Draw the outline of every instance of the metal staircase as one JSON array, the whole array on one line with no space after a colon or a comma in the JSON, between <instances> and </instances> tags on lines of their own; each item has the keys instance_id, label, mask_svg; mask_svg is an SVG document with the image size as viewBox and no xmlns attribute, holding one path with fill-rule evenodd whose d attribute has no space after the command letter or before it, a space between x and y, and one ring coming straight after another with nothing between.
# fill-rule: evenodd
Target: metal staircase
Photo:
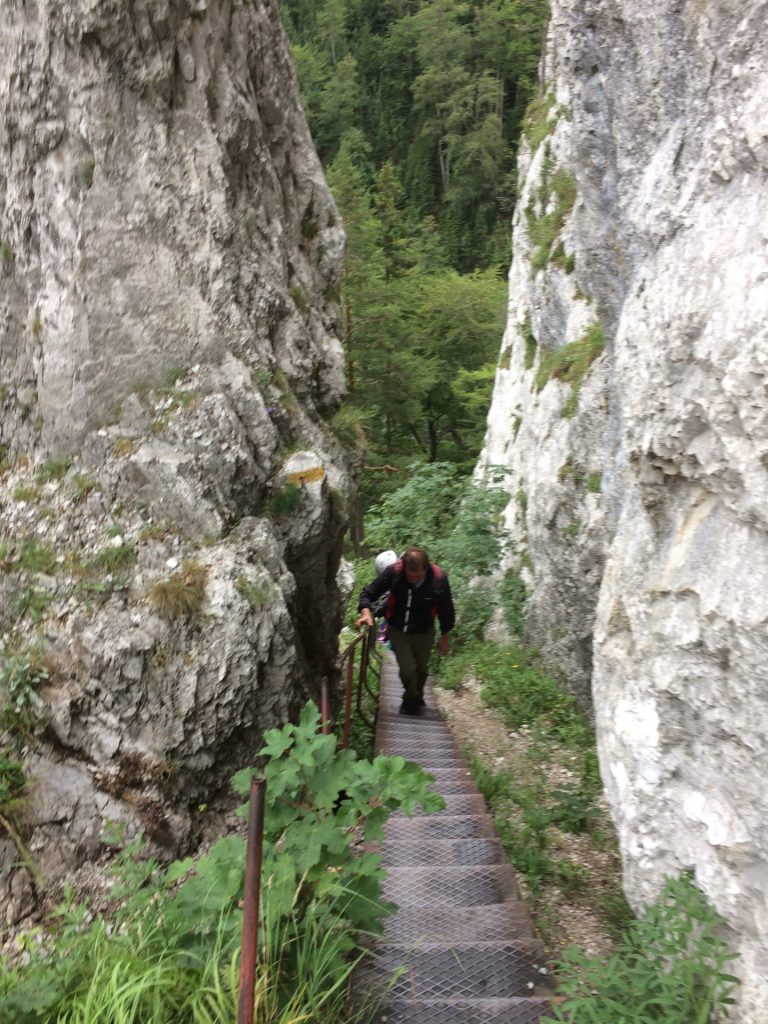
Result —
<instances>
[{"instance_id":1,"label":"metal staircase","mask_svg":"<svg viewBox=\"0 0 768 1024\"><path fill-rule=\"evenodd\" d=\"M382 665L380 705L376 736L376 753L405 756L435 776L435 789L446 797L444 812L408 818L398 812L390 817L380 849L388 876L384 884L384 896L399 905L357 978L358 993L379 999L376 1021L388 1024L535 1024L549 1009L549 983L542 946L534 936L527 911L519 896L513 869L506 861L482 796L478 793L465 762L436 707L430 689L427 693L428 706L418 718L399 714L401 687L395 659L389 654Z\"/></svg>"}]
</instances>

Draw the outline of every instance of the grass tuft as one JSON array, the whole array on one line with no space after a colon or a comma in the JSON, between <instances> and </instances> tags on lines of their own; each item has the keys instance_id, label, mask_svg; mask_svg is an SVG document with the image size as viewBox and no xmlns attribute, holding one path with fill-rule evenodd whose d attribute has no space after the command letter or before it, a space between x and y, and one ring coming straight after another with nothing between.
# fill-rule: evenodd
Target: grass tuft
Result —
<instances>
[{"instance_id":1,"label":"grass tuft","mask_svg":"<svg viewBox=\"0 0 768 1024\"><path fill-rule=\"evenodd\" d=\"M202 563L192 560L186 560L181 569L165 580L156 581L150 588L149 599L155 611L164 618L170 621L182 618L191 619L198 615L203 605L206 585L210 569Z\"/></svg>"}]
</instances>

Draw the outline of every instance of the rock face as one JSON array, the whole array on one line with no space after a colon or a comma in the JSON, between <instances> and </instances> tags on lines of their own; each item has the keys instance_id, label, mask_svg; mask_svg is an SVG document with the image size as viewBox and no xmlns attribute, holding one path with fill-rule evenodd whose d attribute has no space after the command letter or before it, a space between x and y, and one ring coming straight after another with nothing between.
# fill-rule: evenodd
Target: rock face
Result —
<instances>
[{"instance_id":1,"label":"rock face","mask_svg":"<svg viewBox=\"0 0 768 1024\"><path fill-rule=\"evenodd\" d=\"M106 818L140 826L173 853L199 835L191 808L208 801L233 767L249 762L265 728L286 720L333 670L344 595L337 583L349 479L344 453L328 424L344 392L344 364L336 327L343 234L305 123L276 3L192 0L109 2L62 0L36 5L13 0L0 13L0 606L0 696L4 704L3 746L27 762L29 784L19 829L48 881L95 855ZM0 850L9 924L29 910L31 894L10 841Z\"/></svg>"},{"instance_id":2,"label":"rock face","mask_svg":"<svg viewBox=\"0 0 768 1024\"><path fill-rule=\"evenodd\" d=\"M664 876L688 868L726 922L743 984L735 1020L750 1024L768 1021L768 835L768 685L768 45L765 3L619 5L601 0L573 3L555 0L543 68L543 93L529 122L514 240L510 311L481 466L503 463L510 466L508 519L516 544L508 565L521 572L529 588L530 636L560 668L584 703L593 702L603 776L620 835L628 895L637 908L657 896Z\"/></svg>"}]
</instances>

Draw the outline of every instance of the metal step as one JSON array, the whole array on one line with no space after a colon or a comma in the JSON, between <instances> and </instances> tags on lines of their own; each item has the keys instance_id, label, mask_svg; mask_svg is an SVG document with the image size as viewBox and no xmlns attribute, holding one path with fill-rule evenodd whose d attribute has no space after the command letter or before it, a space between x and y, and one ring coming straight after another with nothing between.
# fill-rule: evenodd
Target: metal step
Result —
<instances>
[{"instance_id":1,"label":"metal step","mask_svg":"<svg viewBox=\"0 0 768 1024\"><path fill-rule=\"evenodd\" d=\"M463 1024L536 1024L552 1008L548 1000L521 997L508 999L459 1000L452 1002L441 1000L385 1000L374 1017L375 1024Z\"/></svg>"},{"instance_id":2,"label":"metal step","mask_svg":"<svg viewBox=\"0 0 768 1024\"><path fill-rule=\"evenodd\" d=\"M519 898L514 872L508 864L452 867L415 867L387 868L388 873L383 883L383 891L385 898L394 902L400 907L446 905L458 906L489 905Z\"/></svg>"},{"instance_id":3,"label":"metal step","mask_svg":"<svg viewBox=\"0 0 768 1024\"><path fill-rule=\"evenodd\" d=\"M487 806L483 797L475 791L474 793L449 794L444 796L445 808L438 812L433 812L432 816L438 815L447 816L470 815L470 816L487 814ZM390 816L390 820L395 820L406 815L401 811L397 811ZM419 815L427 813L419 805L414 814Z\"/></svg>"},{"instance_id":4,"label":"metal step","mask_svg":"<svg viewBox=\"0 0 768 1024\"><path fill-rule=\"evenodd\" d=\"M525 905L517 900L488 906L460 906L400 907L397 913L386 919L384 926L384 938L391 943L442 945L454 946L459 942L502 942L520 938L530 938L532 934L531 923Z\"/></svg>"},{"instance_id":5,"label":"metal step","mask_svg":"<svg viewBox=\"0 0 768 1024\"><path fill-rule=\"evenodd\" d=\"M398 839L460 839L483 837L491 837L495 835L493 820L490 815L450 816L439 813L434 815L409 818L401 815L392 815L384 827L385 838L392 838L396 835Z\"/></svg>"},{"instance_id":6,"label":"metal step","mask_svg":"<svg viewBox=\"0 0 768 1024\"><path fill-rule=\"evenodd\" d=\"M376 1024L535 1024L547 1013L550 981L541 944L534 938L529 915L519 897L514 870L506 861L491 818L450 730L441 718L430 689L426 694L428 705L421 716L398 715L402 689L393 655L385 653L381 676L381 694L375 746L377 752L405 757L435 776L430 788L444 796L446 808L437 814L391 815L384 829L384 839L368 848L380 852L387 875L383 883L383 896L398 905L397 912L384 921L384 935L372 941L372 953L355 972L355 991L361 1006L371 995L380 1002L375 1015Z\"/></svg>"},{"instance_id":7,"label":"metal step","mask_svg":"<svg viewBox=\"0 0 768 1024\"><path fill-rule=\"evenodd\" d=\"M499 864L505 862L503 847L497 838L477 838L475 839L441 839L416 841L391 839L380 844L377 851L382 853L388 869L409 866L427 866L431 865L448 867L457 866Z\"/></svg>"},{"instance_id":8,"label":"metal step","mask_svg":"<svg viewBox=\"0 0 768 1024\"><path fill-rule=\"evenodd\" d=\"M389 998L396 1000L423 999L456 1000L534 996L545 997L549 992L548 975L541 975L540 968L544 966L539 945L531 940L517 940L503 943L465 943L452 947L419 945L411 949L403 945L377 945L374 957L367 960L360 973L361 982L368 979L372 988L389 986Z\"/></svg>"}]
</instances>

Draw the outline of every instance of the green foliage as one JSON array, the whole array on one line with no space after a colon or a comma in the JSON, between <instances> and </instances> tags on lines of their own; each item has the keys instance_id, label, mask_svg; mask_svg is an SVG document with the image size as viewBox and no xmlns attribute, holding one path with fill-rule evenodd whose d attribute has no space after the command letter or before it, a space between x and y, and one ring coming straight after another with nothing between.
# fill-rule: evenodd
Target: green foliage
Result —
<instances>
[{"instance_id":1,"label":"green foliage","mask_svg":"<svg viewBox=\"0 0 768 1024\"><path fill-rule=\"evenodd\" d=\"M599 321L595 321L578 340L552 352L548 352L543 356L536 375L536 387L539 392L551 378L558 379L571 384L571 393L561 412L562 417L573 417L578 409L578 398L581 385L592 364L603 352L605 345L604 335Z\"/></svg>"},{"instance_id":2,"label":"green foliage","mask_svg":"<svg viewBox=\"0 0 768 1024\"><path fill-rule=\"evenodd\" d=\"M24 540L18 553L17 564L21 570L31 573L53 574L56 568L56 556L52 549L45 543L33 537Z\"/></svg>"},{"instance_id":3,"label":"green foliage","mask_svg":"<svg viewBox=\"0 0 768 1024\"><path fill-rule=\"evenodd\" d=\"M365 447L367 440L367 425L370 420L370 413L352 404L345 403L336 411L331 420L331 426L335 435L342 444L349 447Z\"/></svg>"},{"instance_id":4,"label":"green foliage","mask_svg":"<svg viewBox=\"0 0 768 1024\"><path fill-rule=\"evenodd\" d=\"M356 856L353 848L360 827L368 838L380 837L387 817L396 808L411 813L418 804L433 810L443 805L442 798L427 789L431 778L401 757L359 761L351 751L336 751L334 737L318 735L319 714L310 704L297 724L268 732L261 756L268 757L264 857L254 1024L323 1024L360 1019L348 1006L349 977L360 956L354 928L375 929L392 906L381 900L379 856L371 854ZM240 835L222 837L201 859L176 861L166 871L144 853L141 836L124 847L114 862L114 916L92 920L86 907L75 903L70 892L54 913L52 937L28 944L29 963L23 966L0 965L0 1019L23 1024L94 1024L107 1021L128 1024L218 1024L236 1019L239 941L241 937L245 844ZM250 788L251 771L235 775L234 786L244 796ZM110 842L122 843L120 829L114 829Z\"/></svg>"},{"instance_id":5,"label":"green foliage","mask_svg":"<svg viewBox=\"0 0 768 1024\"><path fill-rule=\"evenodd\" d=\"M68 456L61 456L46 460L38 467L35 474L37 479L42 482L57 481L62 479L65 475L72 463L72 458Z\"/></svg>"},{"instance_id":6,"label":"green foliage","mask_svg":"<svg viewBox=\"0 0 768 1024\"><path fill-rule=\"evenodd\" d=\"M0 260L4 265L8 265L13 261L14 255L13 251L8 242L4 242L0 247Z\"/></svg>"},{"instance_id":7,"label":"green foliage","mask_svg":"<svg viewBox=\"0 0 768 1024\"><path fill-rule=\"evenodd\" d=\"M550 92L537 93L531 100L526 110L522 125L522 133L527 140L532 152L536 151L541 142L553 131L557 121L557 115L552 116L552 112L555 105L555 96Z\"/></svg>"},{"instance_id":8,"label":"green foliage","mask_svg":"<svg viewBox=\"0 0 768 1024\"><path fill-rule=\"evenodd\" d=\"M432 217L440 236L441 246L455 268L463 273L496 260L500 251L500 213L505 212L505 190L513 168L522 119L533 89L548 11L544 0L505 0L468 6L463 0L419 0L415 3L374 4L339 0L284 0L280 7L292 42L305 108L322 160L330 164L351 137L365 154L365 173L369 183L387 167L403 182L396 203L412 224Z\"/></svg>"},{"instance_id":9,"label":"green foliage","mask_svg":"<svg viewBox=\"0 0 768 1024\"><path fill-rule=\"evenodd\" d=\"M84 500L87 496L97 485L95 478L87 474L81 473L75 473L70 482L70 492L74 501L78 503Z\"/></svg>"},{"instance_id":10,"label":"green foliage","mask_svg":"<svg viewBox=\"0 0 768 1024\"><path fill-rule=\"evenodd\" d=\"M518 573L508 569L498 587L499 602L503 613L506 626L515 637L522 639L525 622L527 601L528 596L526 587Z\"/></svg>"},{"instance_id":11,"label":"green foliage","mask_svg":"<svg viewBox=\"0 0 768 1024\"><path fill-rule=\"evenodd\" d=\"M287 899L282 912L300 917L305 911L310 893L315 900L332 899L345 895L345 916L356 927L370 931L379 929L382 916L394 909L380 899L380 883L383 876L379 855L367 853L355 858L352 853L356 829L361 829L365 841L381 840L388 815L398 808L411 815L419 804L428 811L444 807L443 798L427 789L431 778L415 765L397 757L378 756L373 762L360 761L352 750L336 750L336 737L319 735L320 717L317 708L311 703L304 708L299 723L267 732L261 755L271 758L264 773L267 783L265 874L284 880ZM247 770L236 775L232 783L242 796L249 791L251 772Z\"/></svg>"},{"instance_id":12,"label":"green foliage","mask_svg":"<svg viewBox=\"0 0 768 1024\"><path fill-rule=\"evenodd\" d=\"M534 249L531 255L531 273L534 274L545 267L552 257L552 247L574 205L577 195L575 182L572 175L564 168L552 170L551 161L545 161L542 173L542 180L537 194L526 209L526 217L529 235Z\"/></svg>"},{"instance_id":13,"label":"green foliage","mask_svg":"<svg viewBox=\"0 0 768 1024\"><path fill-rule=\"evenodd\" d=\"M508 232L517 145L525 109L533 90L548 12L546 0L505 0L469 5L462 0L418 0L414 3L375 4L354 0L284 0L280 8L291 40L307 115L348 235L342 297L351 403L366 412L365 440L356 424L338 423L342 443L368 446L361 492L364 507L401 484L406 467L416 459L451 462L470 472L483 437L505 311ZM303 219L304 238L318 230L311 209Z\"/></svg>"},{"instance_id":14,"label":"green foliage","mask_svg":"<svg viewBox=\"0 0 768 1024\"><path fill-rule=\"evenodd\" d=\"M578 947L568 951L557 969L559 994L566 998L545 1020L574 1024L653 1024L709 1024L721 1010L734 1003L733 995L739 981L725 969L735 957L718 934L719 919L689 876L684 874L678 878L668 878L657 902L647 909L642 918L630 924L625 937L614 954L607 958L587 957Z\"/></svg>"},{"instance_id":15,"label":"green foliage","mask_svg":"<svg viewBox=\"0 0 768 1024\"><path fill-rule=\"evenodd\" d=\"M0 748L0 815L6 816L13 813L17 809L26 784L25 772L21 763L9 748Z\"/></svg>"},{"instance_id":16,"label":"green foliage","mask_svg":"<svg viewBox=\"0 0 768 1024\"><path fill-rule=\"evenodd\" d=\"M39 489L33 485L17 485L12 492L12 496L15 501L25 502L34 501L38 499L40 495Z\"/></svg>"},{"instance_id":17,"label":"green foliage","mask_svg":"<svg viewBox=\"0 0 768 1024\"><path fill-rule=\"evenodd\" d=\"M600 493L602 488L602 474L598 472L588 474L585 483L586 489L591 493Z\"/></svg>"},{"instance_id":18,"label":"green foliage","mask_svg":"<svg viewBox=\"0 0 768 1024\"><path fill-rule=\"evenodd\" d=\"M109 573L115 573L128 568L136 561L136 551L133 545L122 543L115 545L109 545L98 551L93 560L95 566Z\"/></svg>"},{"instance_id":19,"label":"green foliage","mask_svg":"<svg viewBox=\"0 0 768 1024\"><path fill-rule=\"evenodd\" d=\"M37 726L42 720L44 712L44 703L37 689L48 680L49 674L43 663L39 653L34 647L27 647L20 650L5 650L0 657L0 717L7 728L15 731L28 732Z\"/></svg>"},{"instance_id":20,"label":"green foliage","mask_svg":"<svg viewBox=\"0 0 768 1024\"><path fill-rule=\"evenodd\" d=\"M302 504L304 493L300 486L290 482L285 484L271 495L267 502L267 513L274 518L279 518L293 514Z\"/></svg>"},{"instance_id":21,"label":"green foliage","mask_svg":"<svg viewBox=\"0 0 768 1024\"><path fill-rule=\"evenodd\" d=\"M81 182L86 188L90 188L92 186L96 163L93 159L88 159L82 166L80 174Z\"/></svg>"},{"instance_id":22,"label":"green foliage","mask_svg":"<svg viewBox=\"0 0 768 1024\"><path fill-rule=\"evenodd\" d=\"M241 594L254 610L260 610L269 605L274 598L275 588L271 581L267 578L252 580L244 575L240 575L235 582L235 588Z\"/></svg>"},{"instance_id":23,"label":"green foliage","mask_svg":"<svg viewBox=\"0 0 768 1024\"><path fill-rule=\"evenodd\" d=\"M37 589L32 584L26 583L14 595L12 603L12 615L17 621L27 614L32 622L38 623L42 620L45 611L51 602L53 596L49 591Z\"/></svg>"}]
</instances>

